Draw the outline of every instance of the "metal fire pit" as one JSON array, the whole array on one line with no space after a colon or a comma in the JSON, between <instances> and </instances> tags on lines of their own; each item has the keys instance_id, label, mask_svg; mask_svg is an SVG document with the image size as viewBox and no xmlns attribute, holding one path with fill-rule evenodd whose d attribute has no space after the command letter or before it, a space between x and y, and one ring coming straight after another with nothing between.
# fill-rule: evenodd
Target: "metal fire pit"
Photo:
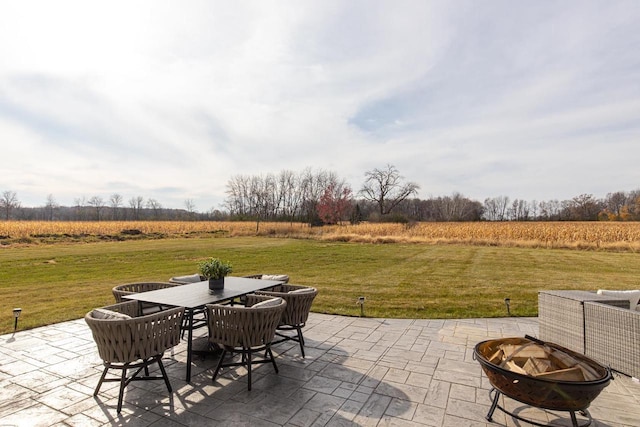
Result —
<instances>
[{"instance_id":1,"label":"metal fire pit","mask_svg":"<svg viewBox=\"0 0 640 427\"><path fill-rule=\"evenodd\" d=\"M486 419L490 422L496 408L513 417L537 426L545 426L531 420L525 419L508 411L497 404L500 394L520 402L531 406L549 410L569 412L574 427L585 427L591 424L592 419L587 409L591 403L609 383L612 378L610 370L585 356L555 344L541 341L528 336L524 338L508 338L484 341L477 344L474 350L474 358L478 361L493 387L490 392L493 402ZM492 355L499 350L502 344L512 344L516 345L537 344L559 350L588 365L601 377L595 380L587 381L568 381L538 378L509 370L489 361ZM576 410L589 419L585 424L579 425L575 414Z\"/></svg>"}]
</instances>

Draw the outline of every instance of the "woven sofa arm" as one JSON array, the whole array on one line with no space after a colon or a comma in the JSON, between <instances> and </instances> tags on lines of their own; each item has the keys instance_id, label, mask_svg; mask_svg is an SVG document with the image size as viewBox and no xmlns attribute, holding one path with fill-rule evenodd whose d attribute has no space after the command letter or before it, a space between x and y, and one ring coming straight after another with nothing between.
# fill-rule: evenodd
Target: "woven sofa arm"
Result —
<instances>
[{"instance_id":1,"label":"woven sofa arm","mask_svg":"<svg viewBox=\"0 0 640 427\"><path fill-rule=\"evenodd\" d=\"M640 311L631 310L603 303L584 302L585 318L585 354L615 370L640 379Z\"/></svg>"}]
</instances>

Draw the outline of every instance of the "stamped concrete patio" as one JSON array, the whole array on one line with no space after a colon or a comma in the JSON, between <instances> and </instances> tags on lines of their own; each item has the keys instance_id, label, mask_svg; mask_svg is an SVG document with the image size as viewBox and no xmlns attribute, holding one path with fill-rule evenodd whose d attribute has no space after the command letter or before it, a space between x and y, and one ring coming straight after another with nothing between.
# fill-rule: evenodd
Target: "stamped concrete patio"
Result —
<instances>
[{"instance_id":1,"label":"stamped concrete patio","mask_svg":"<svg viewBox=\"0 0 640 427\"><path fill-rule=\"evenodd\" d=\"M408 320L356 318L311 314L305 333L307 358L302 359L296 346L282 343L276 349L280 374L275 374L270 364L256 368L252 392L247 392L245 370L226 370L215 384L211 378L217 359L194 360L192 383L185 383L186 344L182 343L163 358L175 390L170 396L162 381L133 382L127 389L121 414L116 413L117 383L105 383L96 399L92 395L102 368L90 331L82 319L0 337L0 426L42 426L57 425L80 426L231 426L236 425L279 426L511 426L528 425L496 411L493 424L484 420L490 405L488 394L490 385L472 355L476 342L491 338L537 334L537 318L523 318L444 320ZM626 376L615 375L615 379L592 404L590 410L596 426L640 426L640 384ZM570 425L568 413L550 413L505 399L504 406L522 416L552 425ZM203 346L206 339L200 338L195 345Z\"/></svg>"}]
</instances>

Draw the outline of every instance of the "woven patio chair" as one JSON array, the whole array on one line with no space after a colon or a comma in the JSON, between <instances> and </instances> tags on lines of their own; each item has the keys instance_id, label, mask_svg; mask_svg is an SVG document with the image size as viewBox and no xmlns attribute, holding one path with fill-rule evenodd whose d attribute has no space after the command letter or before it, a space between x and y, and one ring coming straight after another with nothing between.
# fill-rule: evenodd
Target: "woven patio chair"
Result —
<instances>
[{"instance_id":1,"label":"woven patio chair","mask_svg":"<svg viewBox=\"0 0 640 427\"><path fill-rule=\"evenodd\" d=\"M135 283L123 284L113 287L112 290L116 303L128 301L122 296L138 293L146 292L176 286L179 284L163 282L141 282L139 283ZM162 310L166 308L155 304L145 303L140 304L141 314L148 314Z\"/></svg>"},{"instance_id":2,"label":"woven patio chair","mask_svg":"<svg viewBox=\"0 0 640 427\"><path fill-rule=\"evenodd\" d=\"M195 273L195 274L171 277L169 280L170 283L179 284L187 284L200 282L206 280L204 277L199 274Z\"/></svg>"},{"instance_id":3,"label":"woven patio chair","mask_svg":"<svg viewBox=\"0 0 640 427\"><path fill-rule=\"evenodd\" d=\"M97 396L103 382L120 382L117 411L121 413L124 390L131 381L146 380L158 380L163 379L169 392L173 392L162 361L163 353L178 344L180 340L180 327L184 313L184 307L179 307L143 316L137 316L139 309L137 301L130 301L93 310L85 315L85 320L91 330L100 356L104 363L104 369L93 395ZM157 363L163 376L149 376L149 365ZM107 374L110 369L121 370L119 377L106 378ZM133 370L133 375L127 376L128 370ZM139 375L143 370L145 375Z\"/></svg>"},{"instance_id":4,"label":"woven patio chair","mask_svg":"<svg viewBox=\"0 0 640 427\"><path fill-rule=\"evenodd\" d=\"M246 306L211 304L206 306L209 331L209 344L222 348L222 353L212 378L214 382L222 367L245 366L248 371L248 390L251 391L252 381L252 365L271 362L277 374L278 369L271 350L271 342L275 335L276 328L286 307L286 303L283 299L248 294L246 300ZM237 353L241 354L241 360L225 362L225 357L230 353ZM254 359L254 353L264 352L264 358Z\"/></svg>"},{"instance_id":5,"label":"woven patio chair","mask_svg":"<svg viewBox=\"0 0 640 427\"><path fill-rule=\"evenodd\" d=\"M207 280L205 277L197 273L195 273L190 275L176 276L170 278L168 283L179 285L183 285L201 282ZM193 312L193 324L195 325L194 329L203 326L206 322L206 316L205 309L204 308L200 309L195 309ZM182 333L182 339L184 336L187 331L187 327L188 319L186 317L184 321Z\"/></svg>"},{"instance_id":6,"label":"woven patio chair","mask_svg":"<svg viewBox=\"0 0 640 427\"><path fill-rule=\"evenodd\" d=\"M255 279L272 280L277 280L285 282L283 283L288 283L289 279L289 275L279 274L275 275L271 274L253 274L255 275L250 275L242 276L242 277Z\"/></svg>"},{"instance_id":7,"label":"woven patio chair","mask_svg":"<svg viewBox=\"0 0 640 427\"><path fill-rule=\"evenodd\" d=\"M280 338L271 344L277 344L282 342L291 340L299 343L301 354L303 358L305 357L304 346L305 344L302 329L305 325L313 302L318 292L316 288L304 286L284 284L274 287L272 291L261 291L257 293L260 295L265 295L273 297L280 297L286 301L287 305L277 329L276 334ZM291 335L291 331L296 331L295 335Z\"/></svg>"}]
</instances>

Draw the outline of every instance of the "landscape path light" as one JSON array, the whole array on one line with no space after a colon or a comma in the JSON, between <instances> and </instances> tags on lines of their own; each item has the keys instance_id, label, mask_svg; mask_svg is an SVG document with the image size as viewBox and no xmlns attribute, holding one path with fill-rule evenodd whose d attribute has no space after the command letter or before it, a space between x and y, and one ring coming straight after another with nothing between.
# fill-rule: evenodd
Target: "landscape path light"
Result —
<instances>
[{"instance_id":1,"label":"landscape path light","mask_svg":"<svg viewBox=\"0 0 640 427\"><path fill-rule=\"evenodd\" d=\"M14 323L14 333L16 332L18 323L18 319L21 313L21 308L15 308L13 309Z\"/></svg>"},{"instance_id":2,"label":"landscape path light","mask_svg":"<svg viewBox=\"0 0 640 427\"><path fill-rule=\"evenodd\" d=\"M505 298L504 300L507 310L508 317L509 316L511 316L510 309L510 298Z\"/></svg>"},{"instance_id":3,"label":"landscape path light","mask_svg":"<svg viewBox=\"0 0 640 427\"><path fill-rule=\"evenodd\" d=\"M366 297L362 296L358 298L357 304L360 305L360 309L361 313L360 316L363 317L364 317L364 308L365 298Z\"/></svg>"}]
</instances>

